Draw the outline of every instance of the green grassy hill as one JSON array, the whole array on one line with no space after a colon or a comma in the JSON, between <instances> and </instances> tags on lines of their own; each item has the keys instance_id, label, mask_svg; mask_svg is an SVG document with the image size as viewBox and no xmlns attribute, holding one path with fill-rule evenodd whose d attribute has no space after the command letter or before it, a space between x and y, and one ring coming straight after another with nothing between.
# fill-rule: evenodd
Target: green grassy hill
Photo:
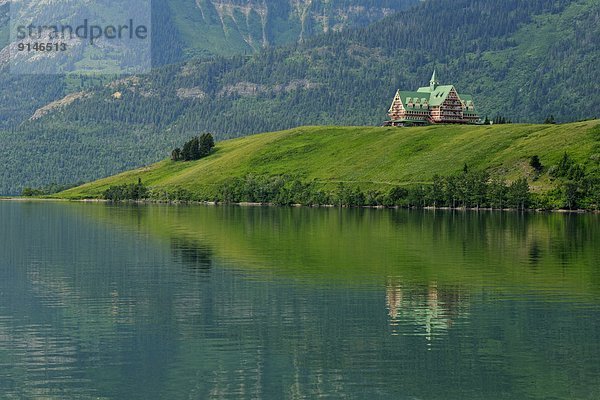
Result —
<instances>
[{"instance_id":1,"label":"green grassy hill","mask_svg":"<svg viewBox=\"0 0 600 400\"><path fill-rule=\"evenodd\" d=\"M171 192L182 189L192 194L193 199L204 200L214 198L220 185L233 178L241 178L249 176L291 176L329 191L343 183L350 187L386 191L393 187L423 182L428 184L435 174L448 175L459 173L466 163L471 170L488 170L491 175L511 181L521 177L527 177L533 192L546 192L558 186L560 182L549 177L548 169L559 162L565 152L592 173L597 173L600 156L600 121L595 120L561 125L528 125L514 124L487 126L435 126L410 128L348 127L305 127L279 132L261 134L217 143L216 151L208 157L195 162L176 162L165 160L150 166L103 179L60 193L58 197L70 199L98 198L111 186L137 182L139 178L155 192ZM536 154L545 168L543 173L534 180L534 171L529 165L529 158Z\"/></svg>"}]
</instances>

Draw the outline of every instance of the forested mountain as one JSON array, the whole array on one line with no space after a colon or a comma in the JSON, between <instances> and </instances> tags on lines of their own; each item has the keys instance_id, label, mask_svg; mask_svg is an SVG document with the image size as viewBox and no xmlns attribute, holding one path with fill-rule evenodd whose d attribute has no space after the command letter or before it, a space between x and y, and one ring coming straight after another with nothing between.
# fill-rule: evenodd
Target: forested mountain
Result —
<instances>
[{"instance_id":1,"label":"forested mountain","mask_svg":"<svg viewBox=\"0 0 600 400\"><path fill-rule=\"evenodd\" d=\"M595 0L505 0L438 0L425 2L413 9L395 14L365 28L330 33L284 47L269 48L251 56L219 57L159 67L148 75L120 78L111 82L70 79L64 82L50 82L38 96L56 100L55 94L77 93L61 103L53 103L36 113L7 114L11 122L2 135L0 192L17 192L20 187L91 179L165 157L172 145L203 131L211 131L220 139L308 124L360 125L382 123L396 88L417 88L427 83L435 66L441 83L455 84L460 92L473 94L480 115L501 115L513 121L540 122L550 115L563 122L595 117L600 109L600 86L595 78L599 53L597 39L600 35L600 4ZM9 85L15 92L9 96L3 92L2 104L25 87L39 82L23 80Z\"/></svg>"},{"instance_id":2,"label":"forested mountain","mask_svg":"<svg viewBox=\"0 0 600 400\"><path fill-rule=\"evenodd\" d=\"M156 66L172 64L195 58L208 58L220 55L252 54L267 47L304 41L315 34L339 31L348 28L362 26L419 3L420 0L176 0L149 0L152 8L152 63ZM25 77L8 74L8 58L10 1L0 1L0 129L14 125L36 109L69 93L97 83L97 79L53 77L29 75ZM113 21L117 23L120 17L117 10ZM87 56L83 54L79 63L84 63ZM44 4L40 3L38 7L43 10Z\"/></svg>"}]
</instances>

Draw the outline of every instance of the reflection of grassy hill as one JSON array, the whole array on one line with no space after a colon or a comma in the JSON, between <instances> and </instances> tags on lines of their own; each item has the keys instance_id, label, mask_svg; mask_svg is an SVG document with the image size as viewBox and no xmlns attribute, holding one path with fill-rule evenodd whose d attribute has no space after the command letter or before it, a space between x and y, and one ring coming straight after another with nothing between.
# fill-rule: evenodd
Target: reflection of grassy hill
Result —
<instances>
[{"instance_id":1,"label":"reflection of grassy hill","mask_svg":"<svg viewBox=\"0 0 600 400\"><path fill-rule=\"evenodd\" d=\"M192 207L151 206L145 207L121 207L85 206L94 208L89 215L111 224L121 224L172 242L177 240L194 248L210 249L210 255L233 267L316 282L335 280L345 284L375 283L384 285L388 277L418 284L435 283L442 287L480 288L485 286L501 289L510 288L525 291L563 290L570 295L591 294L598 288L590 284L600 278L592 266L597 264L600 255L592 243L600 235L597 215L574 216L555 214L539 214L523 215L502 213L424 212L389 210L352 210L296 208Z\"/></svg>"},{"instance_id":2,"label":"reflection of grassy hill","mask_svg":"<svg viewBox=\"0 0 600 400\"><path fill-rule=\"evenodd\" d=\"M88 197L98 197L111 185L136 182L140 178L148 185L158 190L173 190L182 188L191 192L199 199L210 199L215 193L216 185L232 177L242 177L249 174L262 175L292 175L328 188L343 182L356 186L386 190L392 185L430 181L434 174L448 175L460 171L465 163L476 169L489 169L496 175L510 179L533 174L527 162L531 156L538 155L545 166L555 165L566 150L578 163L593 164L591 156L599 151L599 122L595 120L561 125L436 126L416 128L308 127L279 132L262 134L218 143L216 154L197 162L177 163L167 160L150 166L97 181L62 193L60 197L74 199ZM532 183L534 190L545 191L555 186L545 173L540 179Z\"/></svg>"}]
</instances>

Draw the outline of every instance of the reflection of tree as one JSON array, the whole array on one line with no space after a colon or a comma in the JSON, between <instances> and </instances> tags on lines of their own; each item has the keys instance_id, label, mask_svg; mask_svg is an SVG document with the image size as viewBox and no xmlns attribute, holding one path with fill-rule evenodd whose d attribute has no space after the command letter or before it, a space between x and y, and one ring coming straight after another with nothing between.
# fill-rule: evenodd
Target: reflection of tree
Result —
<instances>
[{"instance_id":1,"label":"reflection of tree","mask_svg":"<svg viewBox=\"0 0 600 400\"><path fill-rule=\"evenodd\" d=\"M465 297L458 288L439 287L435 282L431 282L427 287L417 285L411 286L402 282L400 278L390 276L386 285L386 303L393 334L398 335L402 325L413 326L409 334L424 336L430 343L433 338L442 334L452 327L453 323L458 319L467 315L466 310L467 305Z\"/></svg>"},{"instance_id":2,"label":"reflection of tree","mask_svg":"<svg viewBox=\"0 0 600 400\"><path fill-rule=\"evenodd\" d=\"M171 240L171 250L174 260L189 269L196 272L203 273L209 273L212 265L213 253L212 249L196 241L185 238L173 237Z\"/></svg>"},{"instance_id":3,"label":"reflection of tree","mask_svg":"<svg viewBox=\"0 0 600 400\"><path fill-rule=\"evenodd\" d=\"M533 239L530 244L529 247L529 252L528 257L529 265L534 269L537 267L540 262L542 258L542 250L537 240Z\"/></svg>"}]
</instances>

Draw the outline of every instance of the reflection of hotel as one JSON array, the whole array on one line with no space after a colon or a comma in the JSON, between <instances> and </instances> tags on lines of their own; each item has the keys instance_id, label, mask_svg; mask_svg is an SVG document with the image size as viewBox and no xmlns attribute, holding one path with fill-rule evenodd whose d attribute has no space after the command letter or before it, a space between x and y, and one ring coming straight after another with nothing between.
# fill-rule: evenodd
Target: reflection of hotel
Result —
<instances>
[{"instance_id":1,"label":"reflection of hotel","mask_svg":"<svg viewBox=\"0 0 600 400\"><path fill-rule=\"evenodd\" d=\"M458 289L440 288L433 282L426 287L404 285L399 278L390 277L386 286L386 303L392 329L394 335L410 335L423 336L430 342L435 337L446 333L458 319L468 316L466 311L467 305L466 300Z\"/></svg>"}]
</instances>

